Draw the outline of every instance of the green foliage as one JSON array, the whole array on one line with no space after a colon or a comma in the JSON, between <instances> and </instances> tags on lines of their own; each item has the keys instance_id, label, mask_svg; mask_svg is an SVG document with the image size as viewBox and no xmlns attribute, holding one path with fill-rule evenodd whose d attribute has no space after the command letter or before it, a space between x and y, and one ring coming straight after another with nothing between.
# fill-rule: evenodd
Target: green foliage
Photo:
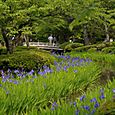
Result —
<instances>
[{"instance_id":1,"label":"green foliage","mask_svg":"<svg viewBox=\"0 0 115 115\"><path fill-rule=\"evenodd\" d=\"M69 42L65 42L61 44L60 45L59 47L63 49L65 49L65 48L68 44L72 44Z\"/></svg>"},{"instance_id":2,"label":"green foliage","mask_svg":"<svg viewBox=\"0 0 115 115\"><path fill-rule=\"evenodd\" d=\"M45 70L44 71L40 71L41 73L48 72L45 74L40 74L36 73L30 74L30 72L20 72L27 77L21 77L20 78L19 73L15 74L16 78L13 78L12 74L8 69L9 73L5 73L3 74L1 70L1 73L6 77L0 77L0 111L1 109L0 114L19 114L40 115L38 114L45 115L55 115L59 114L60 115L64 115L69 114L67 115L75 114L76 110L79 110L80 114L81 115L85 113L90 114L90 112L94 109L96 110L94 114L95 115L97 115L101 113L103 115L107 113L112 114L110 113L114 113L114 100L115 92L111 91L114 89L115 91L115 79L111 80L113 81L107 81L109 82L105 85L101 84L103 86L99 86L99 82L98 82L102 72L103 63L110 66L114 62L115 58L115 55L110 54L94 53L80 53L70 52L71 56L57 56L59 59L59 61L62 57L62 61L58 63L55 62L55 67L51 68L53 72L49 72L49 69L47 70L46 66L44 66ZM96 102L91 102L91 101L94 97L99 104L99 107L95 107ZM85 106L89 106L91 110L87 110L82 107ZM83 96L85 96L81 102L81 96L85 95ZM41 57L42 53L43 52L38 52ZM19 52L18 52L14 54L19 54ZM94 61L98 62L100 63L95 63ZM26 54L24 50L23 52ZM31 54L33 55L35 52ZM65 71L65 67L67 67L66 69Z\"/></svg>"},{"instance_id":3,"label":"green foliage","mask_svg":"<svg viewBox=\"0 0 115 115\"><path fill-rule=\"evenodd\" d=\"M96 52L97 50L97 48L91 48L87 51L90 52Z\"/></svg>"},{"instance_id":4,"label":"green foliage","mask_svg":"<svg viewBox=\"0 0 115 115\"><path fill-rule=\"evenodd\" d=\"M5 47L0 47L0 55L8 53L7 52Z\"/></svg>"},{"instance_id":5,"label":"green foliage","mask_svg":"<svg viewBox=\"0 0 115 115\"><path fill-rule=\"evenodd\" d=\"M19 68L21 69L22 68L28 71L32 69L37 70L41 68L42 68L43 65L48 65L49 67L52 63L53 65L54 58L47 53L37 52L35 50L31 50L29 51L21 51L21 52L19 51L13 54L9 55L1 55L0 58L0 65L1 69L5 69L5 70L9 68L12 70Z\"/></svg>"},{"instance_id":6,"label":"green foliage","mask_svg":"<svg viewBox=\"0 0 115 115\"><path fill-rule=\"evenodd\" d=\"M81 47L75 48L75 51L80 52L88 51L90 48L95 48L96 47L95 43L94 45L83 46Z\"/></svg>"},{"instance_id":7,"label":"green foliage","mask_svg":"<svg viewBox=\"0 0 115 115\"><path fill-rule=\"evenodd\" d=\"M75 47L75 51L80 52L84 52L89 50L93 48L95 50L104 52L103 49L109 49L107 48L112 47L114 50L115 44L114 42L110 43L108 42L106 43L96 44L84 46L76 48ZM113 52L114 52L114 51L113 50ZM109 52L108 51L108 53L109 53Z\"/></svg>"},{"instance_id":8,"label":"green foliage","mask_svg":"<svg viewBox=\"0 0 115 115\"><path fill-rule=\"evenodd\" d=\"M98 51L100 51L107 46L105 45L107 44L101 43L103 44L97 44L96 48L97 48Z\"/></svg>"},{"instance_id":9,"label":"green foliage","mask_svg":"<svg viewBox=\"0 0 115 115\"><path fill-rule=\"evenodd\" d=\"M28 51L32 50L33 51L38 51L38 49L39 48L35 47L30 46L28 49L26 46L19 46L15 48L15 52L20 51Z\"/></svg>"},{"instance_id":10,"label":"green foliage","mask_svg":"<svg viewBox=\"0 0 115 115\"><path fill-rule=\"evenodd\" d=\"M73 50L78 47L82 47L84 45L80 43L72 43L70 44L69 44L65 46L65 50L71 50L69 51Z\"/></svg>"},{"instance_id":11,"label":"green foliage","mask_svg":"<svg viewBox=\"0 0 115 115\"><path fill-rule=\"evenodd\" d=\"M107 54L100 52L94 52L96 53L90 52L91 53L87 52L82 52L84 53L80 52L77 52L77 54L75 50L74 52L71 52L70 55L73 56L79 56L83 58L89 58L96 62L100 65L101 63L102 69L104 67L108 67L112 66L112 68L115 68L115 60L114 62L115 58L115 55L113 54L109 55L111 54Z\"/></svg>"},{"instance_id":12,"label":"green foliage","mask_svg":"<svg viewBox=\"0 0 115 115\"><path fill-rule=\"evenodd\" d=\"M54 109L52 110L48 109L48 108L45 110L42 109L42 110L41 114L46 115L44 114L51 115L55 115L59 114L64 115L68 114L69 115L73 114L78 113L78 115L82 115L87 113L87 114L100 115L98 114L103 115L107 114L111 115L114 114L115 110L114 112L115 106L115 102L114 98L115 94L112 90L114 89L115 78L113 81L114 82L108 82L108 83L105 87L101 87L99 86L93 90L88 91L87 93L83 93L84 99L83 97L81 101L81 97L75 99L74 101L68 102L62 101L64 100L57 101L57 103L55 103L59 106L54 106ZM84 106L86 107L88 108L84 108Z\"/></svg>"},{"instance_id":13,"label":"green foliage","mask_svg":"<svg viewBox=\"0 0 115 115\"><path fill-rule=\"evenodd\" d=\"M115 54L115 47L105 47L107 48L103 48L102 51L102 52L107 53Z\"/></svg>"},{"instance_id":14,"label":"green foliage","mask_svg":"<svg viewBox=\"0 0 115 115\"><path fill-rule=\"evenodd\" d=\"M50 108L53 101L62 99L71 94L75 91L76 92L83 92L83 90L88 88L94 84L95 84L96 80L99 76L99 75L101 71L99 66L94 63L82 62L83 60L81 59L79 60L75 60L82 64L80 66L70 67L65 71L62 69L60 71L56 71L55 69L57 68L52 69L54 70L52 73L48 73L42 76L41 76L36 73L33 75L28 75L27 73L28 78L25 78L27 77L21 79L17 73L17 79L9 78L10 79L5 82L2 82L0 78L0 84L2 84L2 87L0 87L0 106L1 112L3 112L7 114L18 114L32 112L35 108L40 110L41 111L44 107L46 111L48 108L49 107ZM62 68L69 62L67 61L71 62L73 60L68 60L67 58L66 63L64 59L61 63L62 63L61 68ZM14 82L9 82L9 80L17 80L18 82L18 84L12 83ZM77 72L76 73L73 71L77 70ZM5 87L6 90L5 91L3 87ZM57 64L56 68L58 66ZM91 69L90 70L90 71L87 70ZM36 78L33 77L36 76ZM64 60L64 64L63 62Z\"/></svg>"}]
</instances>

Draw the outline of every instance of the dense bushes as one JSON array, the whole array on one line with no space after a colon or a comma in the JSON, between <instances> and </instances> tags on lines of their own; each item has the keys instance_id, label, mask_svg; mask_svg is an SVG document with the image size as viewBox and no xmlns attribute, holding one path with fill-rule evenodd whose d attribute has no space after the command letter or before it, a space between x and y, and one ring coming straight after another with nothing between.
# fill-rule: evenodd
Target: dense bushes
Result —
<instances>
[{"instance_id":1,"label":"dense bushes","mask_svg":"<svg viewBox=\"0 0 115 115\"><path fill-rule=\"evenodd\" d=\"M105 47L107 48L103 48L102 51L102 52L107 53L115 54L115 47Z\"/></svg>"},{"instance_id":2,"label":"dense bushes","mask_svg":"<svg viewBox=\"0 0 115 115\"><path fill-rule=\"evenodd\" d=\"M27 51L31 50L38 51L38 49L39 48L35 47L30 46L28 49L26 46L20 46L16 47L14 51Z\"/></svg>"},{"instance_id":3,"label":"dense bushes","mask_svg":"<svg viewBox=\"0 0 115 115\"><path fill-rule=\"evenodd\" d=\"M68 44L72 44L69 42L65 42L59 46L60 48L65 49L65 48Z\"/></svg>"},{"instance_id":4,"label":"dense bushes","mask_svg":"<svg viewBox=\"0 0 115 115\"><path fill-rule=\"evenodd\" d=\"M6 54L7 52L6 48L4 47L0 47L0 56L2 54Z\"/></svg>"},{"instance_id":5,"label":"dense bushes","mask_svg":"<svg viewBox=\"0 0 115 115\"><path fill-rule=\"evenodd\" d=\"M76 49L74 48L82 47L84 45L80 43L72 43L67 45L66 45L64 49L66 50L64 51L70 51Z\"/></svg>"},{"instance_id":6,"label":"dense bushes","mask_svg":"<svg viewBox=\"0 0 115 115\"><path fill-rule=\"evenodd\" d=\"M0 69L6 69L10 68L11 70L19 68L19 69L23 68L28 71L32 69L36 70L40 69L43 65L49 65L53 63L54 59L54 57L51 57L48 53L36 52L33 50L29 51L27 51L17 52L13 54L7 55L1 55L0 58Z\"/></svg>"},{"instance_id":7,"label":"dense bushes","mask_svg":"<svg viewBox=\"0 0 115 115\"><path fill-rule=\"evenodd\" d=\"M112 43L108 42L97 44L90 45L84 46L82 45L84 44L78 43L73 43L65 42L64 44L60 45L61 47L59 48L62 48L66 51L70 51L74 50L78 52L82 52L89 51L89 52L96 51L101 51L105 53L115 53L114 49L115 45L115 42L110 42Z\"/></svg>"},{"instance_id":8,"label":"dense bushes","mask_svg":"<svg viewBox=\"0 0 115 115\"><path fill-rule=\"evenodd\" d=\"M96 44L85 46L80 47L73 49L78 52L92 51L101 51L105 53L113 53L114 55L115 51L114 48L115 50L115 42L111 42L113 43L108 43Z\"/></svg>"}]
</instances>

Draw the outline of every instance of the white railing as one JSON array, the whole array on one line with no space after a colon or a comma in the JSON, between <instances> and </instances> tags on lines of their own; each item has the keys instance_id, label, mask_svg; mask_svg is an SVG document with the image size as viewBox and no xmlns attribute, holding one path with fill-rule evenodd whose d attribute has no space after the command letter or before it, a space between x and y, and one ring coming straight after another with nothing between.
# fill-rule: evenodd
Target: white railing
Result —
<instances>
[{"instance_id":1,"label":"white railing","mask_svg":"<svg viewBox=\"0 0 115 115\"><path fill-rule=\"evenodd\" d=\"M42 42L29 42L29 45L32 46L48 46L49 44L50 43ZM23 42L23 46L26 46L26 42Z\"/></svg>"}]
</instances>

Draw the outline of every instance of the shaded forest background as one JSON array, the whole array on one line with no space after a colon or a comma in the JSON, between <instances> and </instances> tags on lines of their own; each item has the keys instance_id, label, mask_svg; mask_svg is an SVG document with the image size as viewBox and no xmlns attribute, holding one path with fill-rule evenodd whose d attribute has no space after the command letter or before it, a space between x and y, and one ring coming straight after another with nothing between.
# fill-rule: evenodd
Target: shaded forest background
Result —
<instances>
[{"instance_id":1,"label":"shaded forest background","mask_svg":"<svg viewBox=\"0 0 115 115\"><path fill-rule=\"evenodd\" d=\"M57 38L58 43L63 43L70 40L71 39L75 41L73 42L77 42L84 43L84 45L94 44L100 42L108 42L111 40L109 39L115 40L115 1L113 0L60 0L0 0L0 41L1 43L5 43L7 50L8 53L12 53L13 49L16 45L21 45L24 40L28 43L30 41L41 41L46 42L48 41L47 37L51 34Z\"/></svg>"}]
</instances>

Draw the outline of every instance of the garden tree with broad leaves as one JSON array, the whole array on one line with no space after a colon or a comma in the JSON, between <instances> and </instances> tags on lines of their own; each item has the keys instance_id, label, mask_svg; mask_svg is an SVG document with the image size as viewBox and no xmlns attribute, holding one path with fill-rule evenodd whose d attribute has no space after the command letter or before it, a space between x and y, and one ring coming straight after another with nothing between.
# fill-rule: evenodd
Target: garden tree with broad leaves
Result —
<instances>
[{"instance_id":1,"label":"garden tree with broad leaves","mask_svg":"<svg viewBox=\"0 0 115 115\"><path fill-rule=\"evenodd\" d=\"M1 14L0 12L1 18L0 17L1 22L0 26L2 34L6 45L7 51L7 52L12 53L14 44L20 42L18 41L23 40L20 38L25 38L28 48L29 46L28 41L29 43L29 38L28 36L33 34L33 32L37 34L41 32L42 32L42 34L46 32L49 34L50 33L54 33L58 30L60 30L60 27L65 27L65 21L62 17L62 16L57 13L59 12L55 12L57 9L61 4L60 2L62 1L56 1L55 4L59 3L55 8L52 4L52 1L50 0L39 1L39 2L36 0L14 0L16 1L8 0L1 0L0 2ZM12 40L12 36L13 38L15 34L15 39ZM63 5L64 7L64 2ZM60 12L61 14L61 11Z\"/></svg>"},{"instance_id":2,"label":"garden tree with broad leaves","mask_svg":"<svg viewBox=\"0 0 115 115\"><path fill-rule=\"evenodd\" d=\"M12 53L13 52L13 48L14 44L19 42L23 36L26 40L27 45L29 48L28 44L29 38L28 36L32 34L33 24L34 21L39 20L39 15L40 17L38 10L40 4L37 1L37 0L6 0L0 0L0 26L2 35L6 45L7 51L8 53ZM41 3L45 3L44 2L42 1L40 2L42 6L44 5ZM14 39L11 38L15 37L14 38Z\"/></svg>"},{"instance_id":3,"label":"garden tree with broad leaves","mask_svg":"<svg viewBox=\"0 0 115 115\"><path fill-rule=\"evenodd\" d=\"M98 22L98 29L96 30L100 29L101 30L104 25L104 28L102 29L106 30L102 33L106 35L105 40L105 41L109 41L109 37L108 26L112 29L113 26L113 30L114 32L114 27L115 23L114 14L115 7L114 6L114 1L112 0L108 0L108 3L109 7L108 9L106 5L103 4L105 4L105 0L99 1L101 0L90 0L84 1L86 0L82 1L82 0L79 2L79 1L75 4L73 4L74 6L72 10L73 10L72 15L74 18L74 19L70 25L70 30L74 31L72 30L77 27L77 28L82 26L82 28L84 36L84 42L86 45L89 44L89 34L94 33L97 35L100 33L97 32L96 34L95 32L95 28L93 33L92 31L91 33L92 26L94 28L97 24ZM112 8L111 5L112 5L113 5ZM96 23L94 23L95 21Z\"/></svg>"},{"instance_id":4,"label":"garden tree with broad leaves","mask_svg":"<svg viewBox=\"0 0 115 115\"><path fill-rule=\"evenodd\" d=\"M0 27L1 33L4 39L6 46L8 52L11 53L15 44L22 40L24 38L26 42L28 47L29 47L29 38L34 35L34 37L39 36L40 36L47 39L48 35L53 34L60 41L68 41L71 36L76 36L76 32L78 37L84 37L84 41L85 45L89 44L90 39L89 38L89 37L93 37L96 35L101 34L99 35L105 34L106 36L107 41L108 41L110 34L109 36L110 29L114 34L114 22L115 24L114 17L114 4L113 6L114 1L112 0L108 0L107 5L105 0L99 1L101 0L48 0L12 0L0 0ZM101 33L99 33L99 30L106 30Z\"/></svg>"},{"instance_id":5,"label":"garden tree with broad leaves","mask_svg":"<svg viewBox=\"0 0 115 115\"><path fill-rule=\"evenodd\" d=\"M110 0L106 1L107 0L102 0L101 3L100 7L102 7L102 11L101 9L100 12L98 16L99 16L99 20L104 26L105 33L106 37L104 41L107 42L105 41L110 41L110 34L115 33L115 1L114 0Z\"/></svg>"},{"instance_id":6,"label":"garden tree with broad leaves","mask_svg":"<svg viewBox=\"0 0 115 115\"><path fill-rule=\"evenodd\" d=\"M27 15L27 9L29 6L28 1L26 4L26 1L17 0L11 1L13 0L1 0L0 3L0 26L2 35L6 45L7 51L8 53L12 53L13 51L13 45L16 41L17 43L20 37L22 32L21 30L23 27L23 25L25 25L29 23L29 17Z\"/></svg>"},{"instance_id":7,"label":"garden tree with broad leaves","mask_svg":"<svg viewBox=\"0 0 115 115\"><path fill-rule=\"evenodd\" d=\"M87 45L89 44L88 31L87 31L89 26L89 22L90 23L92 19L94 19L96 14L98 10L99 2L98 2L94 0L83 0L79 1L79 0L75 3L77 4L73 4L73 8L72 11L73 11L71 15L73 18L74 16L74 19L69 26L69 27L71 31L75 28L77 27L75 26L80 26L81 29L82 27L84 42L84 44Z\"/></svg>"},{"instance_id":8,"label":"garden tree with broad leaves","mask_svg":"<svg viewBox=\"0 0 115 115\"><path fill-rule=\"evenodd\" d=\"M35 33L39 33L37 34L41 33L46 36L51 35L49 34L53 34L59 41L68 41L68 39L70 35L71 31L70 33L68 26L69 28L69 18L70 18L68 14L68 11L70 7L71 2L67 0L61 1L63 0L59 0L51 1L53 0L48 0L47 4L44 5L44 7L39 8L40 13L41 12L40 14L42 14L42 20L40 21L45 22L40 24L39 22L36 23L40 26L33 26L35 27L35 31L38 31Z\"/></svg>"}]
</instances>

